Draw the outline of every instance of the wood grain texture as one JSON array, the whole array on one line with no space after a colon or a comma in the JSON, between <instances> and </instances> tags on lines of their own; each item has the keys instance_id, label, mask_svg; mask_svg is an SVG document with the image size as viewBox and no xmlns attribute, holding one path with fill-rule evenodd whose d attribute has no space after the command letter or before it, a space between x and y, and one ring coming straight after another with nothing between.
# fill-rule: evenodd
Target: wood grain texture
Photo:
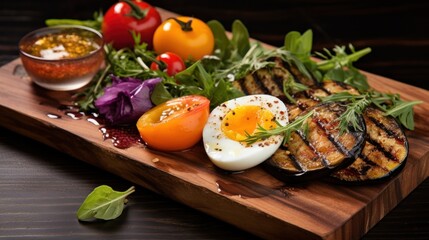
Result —
<instances>
[{"instance_id":1,"label":"wood grain texture","mask_svg":"<svg viewBox=\"0 0 429 240\"><path fill-rule=\"evenodd\" d=\"M407 132L410 144L410 152L407 164L400 174L388 182L370 186L351 187L339 186L323 182L314 182L300 186L288 186L278 181L257 167L239 174L230 175L217 171L206 157L201 144L186 152L172 153L156 152L139 145L124 150L113 147L110 141L103 141L98 127L85 120L75 120L67 116L57 108L62 104L70 104L71 93L52 92L41 89L24 78L12 74L21 61L15 60L0 69L0 99L0 125L34 139L151 190L159 193L264 238L279 238L286 235L293 238L306 239L355 239L361 237L429 175L429 157L427 141L429 137L427 121L429 110L428 92L423 90L368 73L369 81L374 88L399 93L407 100L420 99L426 102L415 108L416 116L416 131ZM48 118L49 113L61 115L59 119Z\"/></svg>"},{"instance_id":2,"label":"wood grain texture","mask_svg":"<svg viewBox=\"0 0 429 240\"><path fill-rule=\"evenodd\" d=\"M15 240L29 239L33 240L82 239L104 240L111 239L235 239L257 239L257 237L191 208L138 186L133 194L128 198L128 202L121 216L113 221L101 221L88 223L76 221L76 212L86 195L94 188L105 183L117 190L125 190L133 184L119 177L67 155L48 146L21 135L0 127L0 239Z\"/></svg>"},{"instance_id":3,"label":"wood grain texture","mask_svg":"<svg viewBox=\"0 0 429 240\"><path fill-rule=\"evenodd\" d=\"M399 92L407 99L425 99L425 104L416 107L416 131L407 133L411 145L409 160L402 173L387 183L366 187L341 187L321 182L317 182L302 186L287 186L268 176L265 172L258 168L235 175L227 175L214 169L206 157L200 145L187 152L170 154L154 152L139 146L124 150L114 148L109 141L103 141L97 127L87 121L68 118L58 109L59 105L69 103L71 95L46 91L35 86L26 79L12 74L20 60L16 60L0 69L0 107L1 125L97 166L138 184L251 232L262 237L281 237L286 235L297 238L319 239L358 238L366 232L422 181L429 175L427 135L428 92L420 89L386 79L372 74L368 74L372 84L375 88L385 91ZM233 185L242 196L218 191ZM51 119L46 116L50 113L62 115L62 119ZM158 158L159 162L152 162L153 158Z\"/></svg>"}]
</instances>

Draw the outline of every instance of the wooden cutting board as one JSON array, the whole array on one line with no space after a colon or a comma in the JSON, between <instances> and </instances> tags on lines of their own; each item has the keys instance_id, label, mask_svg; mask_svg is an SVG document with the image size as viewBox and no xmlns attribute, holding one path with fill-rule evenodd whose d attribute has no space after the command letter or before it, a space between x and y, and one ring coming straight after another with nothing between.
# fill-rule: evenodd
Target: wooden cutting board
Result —
<instances>
[{"instance_id":1,"label":"wooden cutting board","mask_svg":"<svg viewBox=\"0 0 429 240\"><path fill-rule=\"evenodd\" d=\"M315 239L357 239L362 236L424 180L429 176L429 92L403 83L372 74L366 73L372 87L380 91L398 93L406 100L421 100L425 102L415 107L416 130L406 132L409 141L410 149L407 163L402 172L386 182L368 186L342 186L320 181L315 181L302 185L289 185L276 180L259 167L235 174L230 174L216 170L205 154L201 143L186 152L169 153L153 151L139 144L123 149L115 147L110 139L104 139L100 127L93 122L91 116L85 116L64 107L71 104L72 92L55 92L42 89L32 83L27 77L23 76L21 63L18 59L0 68L0 125L41 142L128 180L234 225L244 230L264 238ZM170 16L168 12L162 11L163 17Z\"/></svg>"}]
</instances>

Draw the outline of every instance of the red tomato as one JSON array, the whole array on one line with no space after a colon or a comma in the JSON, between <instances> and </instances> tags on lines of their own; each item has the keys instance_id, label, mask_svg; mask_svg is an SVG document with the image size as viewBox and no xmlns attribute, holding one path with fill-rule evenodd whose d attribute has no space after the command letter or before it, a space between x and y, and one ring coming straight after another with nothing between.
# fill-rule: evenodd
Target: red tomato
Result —
<instances>
[{"instance_id":1,"label":"red tomato","mask_svg":"<svg viewBox=\"0 0 429 240\"><path fill-rule=\"evenodd\" d=\"M106 43L112 43L114 48L119 49L127 47L131 48L136 44L132 36L132 31L141 35L141 41L148 43L148 47L152 49L153 43L153 35L158 26L162 23L160 15L158 11L154 7L147 3L142 1L136 0L134 1L126 0L117 3L110 7L104 16L101 29Z\"/></svg>"},{"instance_id":2,"label":"red tomato","mask_svg":"<svg viewBox=\"0 0 429 240\"><path fill-rule=\"evenodd\" d=\"M178 151L190 148L194 145L201 139L203 129L207 121L209 114L210 101L203 96L191 95L170 100L155 107L143 114L137 122L137 127L142 139L144 140L149 147L164 151Z\"/></svg>"},{"instance_id":3,"label":"red tomato","mask_svg":"<svg viewBox=\"0 0 429 240\"><path fill-rule=\"evenodd\" d=\"M181 57L171 52L168 52L161 54L156 57L156 60L163 62L167 66L161 66L161 69L166 72L169 76L173 76L178 73L186 69L186 67ZM155 62L152 62L151 66L150 66L152 70L160 70L160 66Z\"/></svg>"}]
</instances>

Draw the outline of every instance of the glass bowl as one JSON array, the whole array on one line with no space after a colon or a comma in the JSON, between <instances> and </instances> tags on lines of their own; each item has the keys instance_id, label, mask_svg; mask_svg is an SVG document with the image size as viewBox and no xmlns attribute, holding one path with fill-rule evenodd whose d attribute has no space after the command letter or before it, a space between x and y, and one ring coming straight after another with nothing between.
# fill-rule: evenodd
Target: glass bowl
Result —
<instances>
[{"instance_id":1,"label":"glass bowl","mask_svg":"<svg viewBox=\"0 0 429 240\"><path fill-rule=\"evenodd\" d=\"M40 86L51 90L64 91L74 90L82 87L89 83L93 77L101 67L104 61L103 39L101 34L97 31L87 27L70 25L58 26L41 28L29 33L22 38L19 43L20 58L27 73L34 83Z\"/></svg>"}]
</instances>

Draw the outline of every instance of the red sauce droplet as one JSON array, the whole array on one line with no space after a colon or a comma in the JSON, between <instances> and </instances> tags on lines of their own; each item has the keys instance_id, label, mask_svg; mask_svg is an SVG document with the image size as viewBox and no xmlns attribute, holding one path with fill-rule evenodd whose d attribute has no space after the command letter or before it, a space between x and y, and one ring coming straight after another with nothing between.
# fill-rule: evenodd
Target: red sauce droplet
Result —
<instances>
[{"instance_id":1,"label":"red sauce droplet","mask_svg":"<svg viewBox=\"0 0 429 240\"><path fill-rule=\"evenodd\" d=\"M142 143L139 133L136 127L126 126L128 127L122 126L118 127L108 126L103 126L105 127L100 127L100 131L102 132L104 140L111 139L114 146L121 149L125 149L130 147L136 144Z\"/></svg>"},{"instance_id":2,"label":"red sauce droplet","mask_svg":"<svg viewBox=\"0 0 429 240\"><path fill-rule=\"evenodd\" d=\"M106 120L97 113L94 112L90 113L81 112L78 106L74 105L60 105L57 109L61 112L66 116L74 120L80 120L86 118L87 121L97 126L102 126L98 129L102 132L103 140L110 139L112 142L113 146L121 149L125 149L130 147L136 144L141 144L143 143L140 137L140 135L136 127L137 126L110 126L106 125ZM58 119L62 116L55 114L51 113L47 113L46 116L52 119Z\"/></svg>"}]
</instances>

